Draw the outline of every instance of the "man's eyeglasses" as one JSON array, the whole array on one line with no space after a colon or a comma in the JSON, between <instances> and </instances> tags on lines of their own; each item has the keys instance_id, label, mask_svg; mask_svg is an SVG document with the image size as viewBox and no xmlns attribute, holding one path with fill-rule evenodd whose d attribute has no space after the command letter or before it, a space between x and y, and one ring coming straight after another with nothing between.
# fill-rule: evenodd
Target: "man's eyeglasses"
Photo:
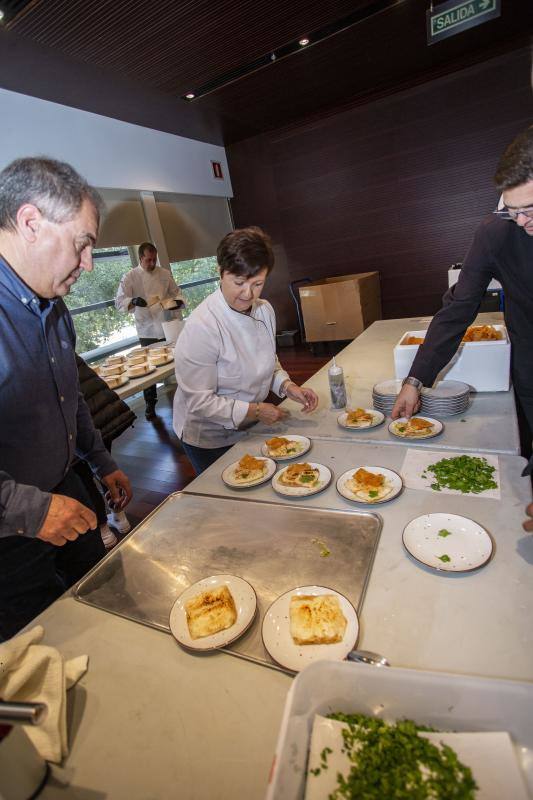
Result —
<instances>
[{"instance_id":1,"label":"man's eyeglasses","mask_svg":"<svg viewBox=\"0 0 533 800\"><path fill-rule=\"evenodd\" d=\"M526 207L522 208L513 208L513 209L503 206L502 208L495 211L493 213L502 219L512 220L516 221L519 215L522 214L531 219L533 219L533 206Z\"/></svg>"}]
</instances>

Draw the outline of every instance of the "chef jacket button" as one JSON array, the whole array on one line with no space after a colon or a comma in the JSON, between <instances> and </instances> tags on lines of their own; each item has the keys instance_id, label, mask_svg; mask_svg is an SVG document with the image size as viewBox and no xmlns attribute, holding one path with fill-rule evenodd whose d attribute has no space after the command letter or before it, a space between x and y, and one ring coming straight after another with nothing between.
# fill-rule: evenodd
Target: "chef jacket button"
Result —
<instances>
[{"instance_id":1,"label":"chef jacket button","mask_svg":"<svg viewBox=\"0 0 533 800\"><path fill-rule=\"evenodd\" d=\"M73 435L71 434L69 434L69 440L72 440L73 439Z\"/></svg>"},{"instance_id":2,"label":"chef jacket button","mask_svg":"<svg viewBox=\"0 0 533 800\"><path fill-rule=\"evenodd\" d=\"M60 398L61 402L64 402L65 399L64 396L61 395Z\"/></svg>"},{"instance_id":3,"label":"chef jacket button","mask_svg":"<svg viewBox=\"0 0 533 800\"><path fill-rule=\"evenodd\" d=\"M17 534L22 535L24 534L24 530L22 529L18 529L17 532Z\"/></svg>"},{"instance_id":4,"label":"chef jacket button","mask_svg":"<svg viewBox=\"0 0 533 800\"><path fill-rule=\"evenodd\" d=\"M54 357L51 357L51 363L55 363L55 361Z\"/></svg>"}]
</instances>

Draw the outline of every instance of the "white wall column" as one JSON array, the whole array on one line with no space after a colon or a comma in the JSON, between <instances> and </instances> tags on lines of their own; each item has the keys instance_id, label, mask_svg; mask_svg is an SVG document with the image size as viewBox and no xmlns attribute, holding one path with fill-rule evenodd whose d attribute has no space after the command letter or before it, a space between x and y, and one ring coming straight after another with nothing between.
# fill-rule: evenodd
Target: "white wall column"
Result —
<instances>
[{"instance_id":1,"label":"white wall column","mask_svg":"<svg viewBox=\"0 0 533 800\"><path fill-rule=\"evenodd\" d=\"M170 263L166 244L158 212L154 193L149 191L141 191L140 195L147 226L151 240L157 249L159 264L164 267L170 270Z\"/></svg>"}]
</instances>

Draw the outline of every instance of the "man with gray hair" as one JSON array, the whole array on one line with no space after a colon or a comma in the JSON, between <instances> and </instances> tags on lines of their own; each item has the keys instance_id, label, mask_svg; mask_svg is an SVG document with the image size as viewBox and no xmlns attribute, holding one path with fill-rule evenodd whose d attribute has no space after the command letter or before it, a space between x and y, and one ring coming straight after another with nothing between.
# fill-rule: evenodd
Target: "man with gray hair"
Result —
<instances>
[{"instance_id":1,"label":"man with gray hair","mask_svg":"<svg viewBox=\"0 0 533 800\"><path fill-rule=\"evenodd\" d=\"M63 299L83 271L92 271L92 250L97 238L101 202L99 196L70 165L45 158L22 158L13 162L0 173L0 427L0 640L9 638L80 578L105 554L88 493L70 466L75 454L87 461L97 477L106 485L115 504L123 508L132 496L128 479L109 456L80 392L75 355L75 333L72 320Z\"/></svg>"}]
</instances>

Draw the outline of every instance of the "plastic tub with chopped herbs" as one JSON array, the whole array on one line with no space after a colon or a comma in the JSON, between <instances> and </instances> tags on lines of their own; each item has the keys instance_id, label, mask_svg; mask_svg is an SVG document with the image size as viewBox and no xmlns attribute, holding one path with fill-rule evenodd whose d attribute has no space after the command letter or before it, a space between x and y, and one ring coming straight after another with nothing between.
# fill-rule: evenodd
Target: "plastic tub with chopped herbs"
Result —
<instances>
[{"instance_id":1,"label":"plastic tub with chopped herbs","mask_svg":"<svg viewBox=\"0 0 533 800\"><path fill-rule=\"evenodd\" d=\"M353 764L348 775L337 774L338 787L329 796L329 800L415 800L475 800L477 785L469 768L460 762L454 750L445 744L441 748L419 735L419 731L431 731L435 729L419 725L407 719L391 724L379 719L360 714L332 713L328 717L346 724L342 732L344 744L343 750ZM328 756L332 752L330 748L323 748L320 766L311 771L310 780L328 767Z\"/></svg>"}]
</instances>

